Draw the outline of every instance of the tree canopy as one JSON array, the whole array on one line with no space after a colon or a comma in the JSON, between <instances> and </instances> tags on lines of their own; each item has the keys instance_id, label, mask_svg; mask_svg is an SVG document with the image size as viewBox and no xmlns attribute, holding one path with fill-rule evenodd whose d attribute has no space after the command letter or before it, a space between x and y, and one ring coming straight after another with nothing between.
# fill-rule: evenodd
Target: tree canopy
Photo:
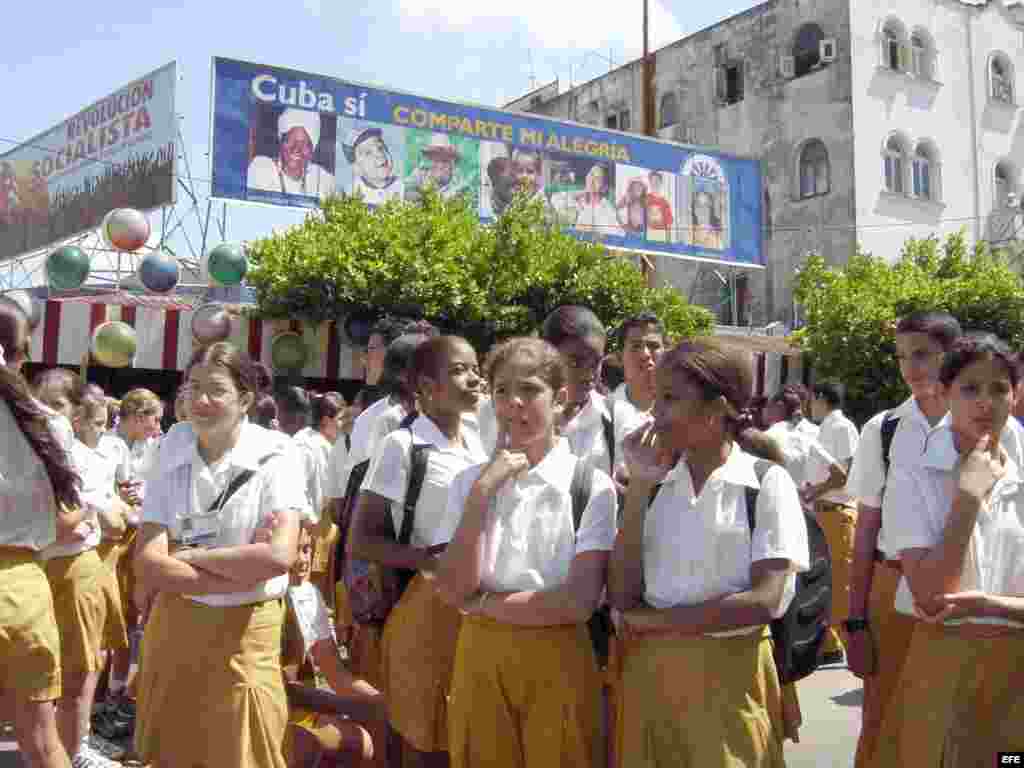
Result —
<instances>
[{"instance_id":1,"label":"tree canopy","mask_svg":"<svg viewBox=\"0 0 1024 768\"><path fill-rule=\"evenodd\" d=\"M673 288L650 289L639 269L627 259L611 254L600 244L582 241L547 224L540 204L518 198L493 225L481 224L475 210L460 199L446 200L431 191L416 203L393 201L372 210L359 198L341 197L325 200L320 211L309 216L302 225L251 243L248 283L255 288L259 315L269 318L299 318L318 323L364 312L425 317L447 332L462 334L483 352L499 338L532 333L548 313L561 304L582 304L591 308L610 329L629 315L648 309L661 317L671 337L687 337L712 331L712 315L705 309L691 305Z\"/></svg>"},{"instance_id":2,"label":"tree canopy","mask_svg":"<svg viewBox=\"0 0 1024 768\"><path fill-rule=\"evenodd\" d=\"M843 268L829 267L820 256L811 256L796 280L795 295L806 313L806 323L793 338L809 354L817 378L839 381L847 390L846 410L854 420L863 421L879 411L896 405L909 394L899 374L894 345L896 320L911 311L931 309L947 311L958 319L965 330L989 330L1019 349L1024 341L1024 284L1001 254L993 254L983 242L970 251L963 231L941 242L935 237L908 240L895 264L859 251Z\"/></svg>"}]
</instances>

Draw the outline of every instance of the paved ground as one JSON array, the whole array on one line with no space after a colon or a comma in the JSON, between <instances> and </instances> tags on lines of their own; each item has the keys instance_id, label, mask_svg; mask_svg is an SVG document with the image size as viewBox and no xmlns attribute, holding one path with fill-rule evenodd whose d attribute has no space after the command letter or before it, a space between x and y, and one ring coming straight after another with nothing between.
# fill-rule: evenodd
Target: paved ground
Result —
<instances>
[{"instance_id":1,"label":"paved ground","mask_svg":"<svg viewBox=\"0 0 1024 768\"><path fill-rule=\"evenodd\" d=\"M860 725L861 683L843 667L833 667L820 670L797 685L804 718L800 744L786 743L786 761L788 768L848 768L852 765ZM15 746L8 735L0 733L0 768L22 768Z\"/></svg>"}]
</instances>

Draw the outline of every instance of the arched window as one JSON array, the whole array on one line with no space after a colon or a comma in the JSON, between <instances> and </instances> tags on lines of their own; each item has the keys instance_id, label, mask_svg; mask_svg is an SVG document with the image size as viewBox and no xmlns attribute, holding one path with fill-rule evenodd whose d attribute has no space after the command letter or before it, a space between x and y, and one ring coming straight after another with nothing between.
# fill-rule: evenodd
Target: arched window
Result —
<instances>
[{"instance_id":1,"label":"arched window","mask_svg":"<svg viewBox=\"0 0 1024 768\"><path fill-rule=\"evenodd\" d=\"M894 135L889 137L884 148L884 174L886 190L892 193L905 194L905 162L906 152L904 144L899 137Z\"/></svg>"},{"instance_id":2,"label":"arched window","mask_svg":"<svg viewBox=\"0 0 1024 768\"><path fill-rule=\"evenodd\" d=\"M807 23L800 28L796 36L792 52L794 61L794 76L799 77L808 73L821 63L820 54L820 48L821 42L824 38L824 34L819 26L813 23Z\"/></svg>"},{"instance_id":3,"label":"arched window","mask_svg":"<svg viewBox=\"0 0 1024 768\"><path fill-rule=\"evenodd\" d=\"M989 91L991 100L1007 104L1014 104L1014 70L1009 57L1002 53L995 53L990 57L989 66L989 79L990 87Z\"/></svg>"},{"instance_id":4,"label":"arched window","mask_svg":"<svg viewBox=\"0 0 1024 768\"><path fill-rule=\"evenodd\" d=\"M932 79L934 71L934 49L930 39L926 32L919 29L914 31L910 39L911 61L911 71L915 76L926 79Z\"/></svg>"},{"instance_id":5,"label":"arched window","mask_svg":"<svg viewBox=\"0 0 1024 768\"><path fill-rule=\"evenodd\" d=\"M940 200L939 187L939 166L937 153L932 145L926 141L922 141L916 146L912 163L913 191L914 196L922 199L936 201Z\"/></svg>"},{"instance_id":6,"label":"arched window","mask_svg":"<svg viewBox=\"0 0 1024 768\"><path fill-rule=\"evenodd\" d=\"M882 27L880 36L881 50L881 66L896 71L906 71L908 64L906 60L906 35L904 26L896 19L888 19Z\"/></svg>"},{"instance_id":7,"label":"arched window","mask_svg":"<svg viewBox=\"0 0 1024 768\"><path fill-rule=\"evenodd\" d=\"M664 94L661 100L660 111L660 119L659 128L665 128L675 125L680 121L678 96L674 93L671 92Z\"/></svg>"},{"instance_id":8,"label":"arched window","mask_svg":"<svg viewBox=\"0 0 1024 768\"><path fill-rule=\"evenodd\" d=\"M830 188L830 170L827 149L821 140L814 139L807 142L801 150L799 164L800 192L800 198L806 198L828 193Z\"/></svg>"},{"instance_id":9,"label":"arched window","mask_svg":"<svg viewBox=\"0 0 1024 768\"><path fill-rule=\"evenodd\" d=\"M1001 161L995 166L994 177L994 196L993 201L995 210L1001 210L1006 208L1008 204L1010 193L1015 191L1015 172L1011 165L1005 161Z\"/></svg>"}]
</instances>

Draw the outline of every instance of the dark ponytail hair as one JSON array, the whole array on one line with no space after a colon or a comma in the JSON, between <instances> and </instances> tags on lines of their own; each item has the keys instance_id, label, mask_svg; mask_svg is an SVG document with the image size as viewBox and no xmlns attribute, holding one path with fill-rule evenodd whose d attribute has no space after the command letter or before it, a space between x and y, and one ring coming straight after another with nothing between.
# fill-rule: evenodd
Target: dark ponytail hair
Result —
<instances>
[{"instance_id":1,"label":"dark ponytail hair","mask_svg":"<svg viewBox=\"0 0 1024 768\"><path fill-rule=\"evenodd\" d=\"M332 391L322 394L315 394L311 396L312 420L315 428L319 428L324 418L335 418L342 413L346 406L344 399L340 393Z\"/></svg>"},{"instance_id":2,"label":"dark ponytail hair","mask_svg":"<svg viewBox=\"0 0 1024 768\"><path fill-rule=\"evenodd\" d=\"M20 375L0 365L0 397L8 404L15 421L32 449L44 465L52 486L56 503L71 507L80 506L80 493L81 479L72 467L69 455L57 441L50 428L48 418L33 398L27 383Z\"/></svg>"}]
</instances>

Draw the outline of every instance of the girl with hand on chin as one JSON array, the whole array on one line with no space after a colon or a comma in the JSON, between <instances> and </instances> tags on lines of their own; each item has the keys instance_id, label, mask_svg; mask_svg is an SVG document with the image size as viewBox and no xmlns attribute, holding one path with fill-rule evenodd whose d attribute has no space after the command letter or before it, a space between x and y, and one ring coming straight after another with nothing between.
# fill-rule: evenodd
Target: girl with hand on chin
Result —
<instances>
[{"instance_id":1,"label":"girl with hand on chin","mask_svg":"<svg viewBox=\"0 0 1024 768\"><path fill-rule=\"evenodd\" d=\"M384 437L370 465L353 518L350 547L355 557L417 573L384 624L381 643L382 677L389 704L391 725L402 738L403 765L447 766L447 700L461 618L458 611L442 602L433 585L438 556L452 538L459 521L458 510L446 507L451 482L461 471L487 459L478 435L465 421L466 414L475 413L480 394L481 377L475 351L466 340L456 336L441 336L422 342L413 353L408 376L412 390L417 394L420 414L407 429L396 430ZM397 541L409 514L406 497L410 484L413 445L427 451L425 472L416 502L409 542Z\"/></svg>"},{"instance_id":2,"label":"girl with hand on chin","mask_svg":"<svg viewBox=\"0 0 1024 768\"><path fill-rule=\"evenodd\" d=\"M621 764L630 768L669 764L685 766L783 766L782 696L773 657L768 623L783 614L795 590L795 571L808 569L808 539L796 488L785 469L775 465L760 473L748 439L755 437L742 414L751 394L752 372L749 356L707 338L683 343L663 356L657 368L657 390L652 422L631 433L624 444L631 479L626 491L623 526L610 561L609 590L613 606L623 611L626 628L622 692L618 713ZM748 488L758 490L753 531L746 508Z\"/></svg>"},{"instance_id":3,"label":"girl with hand on chin","mask_svg":"<svg viewBox=\"0 0 1024 768\"><path fill-rule=\"evenodd\" d=\"M1024 696L1024 493L1022 468L1004 449L1019 376L1016 360L1004 342L989 334L968 334L956 341L945 355L939 374L951 411L929 435L922 458L917 464L895 465L890 472L889 492L898 508L913 509L916 513L885 518L886 542L890 552L899 552L904 576L896 595L896 611L919 617L894 696L886 710L875 758L879 765L897 764L970 766L990 763L994 750L1024 750Z\"/></svg>"},{"instance_id":4,"label":"girl with hand on chin","mask_svg":"<svg viewBox=\"0 0 1024 768\"><path fill-rule=\"evenodd\" d=\"M283 602L297 550L299 516L307 505L300 466L278 435L248 422L247 413L259 388L258 372L248 359L227 342L197 349L187 370L192 406L190 423L179 426L187 438L165 443L158 467L149 477L136 556L138 577L137 600L150 609L138 678L138 718L135 748L144 762L158 768L192 765L220 765L247 768L285 768L282 746L289 715L280 668ZM270 526L270 535L257 536L258 529Z\"/></svg>"},{"instance_id":5,"label":"girl with hand on chin","mask_svg":"<svg viewBox=\"0 0 1024 768\"><path fill-rule=\"evenodd\" d=\"M589 499L576 530L569 487L578 461L555 428L567 398L567 371L558 350L542 340L521 338L508 341L492 351L487 369L499 430L498 448L490 461L468 468L454 479L449 497L449 514L462 519L438 567L437 584L444 600L464 610L448 706L448 744L453 767L544 768L551 766L604 766L605 757L601 707L601 682L586 624L598 604L604 586L608 556L615 534L615 489L608 475L595 469Z\"/></svg>"}]
</instances>

